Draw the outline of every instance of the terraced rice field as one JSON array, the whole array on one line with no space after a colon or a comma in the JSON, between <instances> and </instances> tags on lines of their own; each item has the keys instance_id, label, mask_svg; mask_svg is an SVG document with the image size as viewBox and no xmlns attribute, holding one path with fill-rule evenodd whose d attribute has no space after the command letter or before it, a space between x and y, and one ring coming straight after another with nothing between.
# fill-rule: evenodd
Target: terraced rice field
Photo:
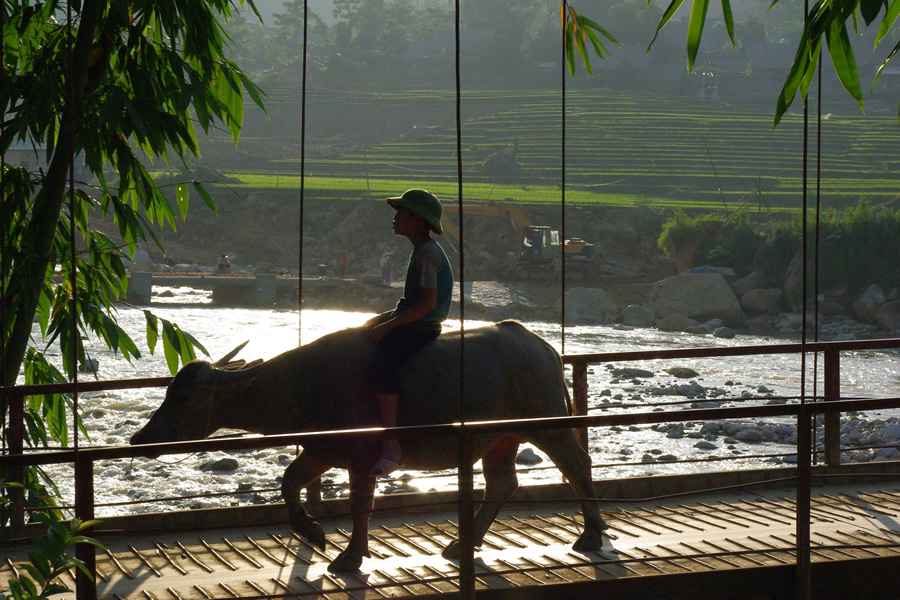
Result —
<instances>
[{"instance_id":1,"label":"terraced rice field","mask_svg":"<svg viewBox=\"0 0 900 600\"><path fill-rule=\"evenodd\" d=\"M596 90L567 91L566 116L566 198L567 202L720 208L746 202L755 208L760 200L771 208L791 210L800 207L802 172L802 120L798 114L789 114L775 131L772 126L772 104L740 104ZM489 200L513 199L518 202L559 202L561 174L561 106L559 92L471 92L463 95L463 179L468 199ZM378 196L427 181L439 196L457 196L456 131L451 124L432 127L410 126L410 133L370 148L333 157L306 157L306 188L318 196L345 198L370 194ZM861 197L878 204L900 195L900 132L894 115L870 116L850 113L831 116L822 122L822 205L831 208L856 203ZM251 187L271 187L277 174L279 188L299 186L299 159L273 161L268 170L229 172ZM427 103L452 115L454 99L449 92L393 97L390 102L401 109L407 103L411 112ZM499 175L481 168L487 155L517 143L518 171ZM815 198L815 116L810 118L810 198ZM346 102L366 103L365 97L355 96ZM370 98L371 103L387 99Z\"/></svg>"}]
</instances>

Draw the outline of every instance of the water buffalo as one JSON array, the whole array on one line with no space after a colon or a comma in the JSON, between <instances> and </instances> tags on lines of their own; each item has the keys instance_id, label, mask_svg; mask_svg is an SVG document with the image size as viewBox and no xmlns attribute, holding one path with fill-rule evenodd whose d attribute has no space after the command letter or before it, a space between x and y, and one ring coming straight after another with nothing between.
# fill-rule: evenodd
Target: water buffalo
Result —
<instances>
[{"instance_id":1,"label":"water buffalo","mask_svg":"<svg viewBox=\"0 0 900 600\"><path fill-rule=\"evenodd\" d=\"M368 383L367 369L374 347L360 329L346 329L253 366L230 371L204 361L191 361L180 370L167 390L166 399L147 424L131 438L132 445L203 438L224 427L265 434L357 428L378 426L378 410ZM465 332L465 408L468 421L561 416L568 415L569 399L559 354L547 343L515 321L507 321ZM380 441L371 438L358 441L310 441L284 473L282 492L294 531L322 549L325 545L325 535L300 502L300 490L333 466L349 470L350 503L354 516L349 546L328 566L332 572L357 571L368 551L367 531L377 481L368 474L377 457ZM501 506L517 487L515 460L520 442L530 442L547 454L565 476L579 499L593 498L589 456L577 441L572 428L474 435L474 458L482 460L485 483L484 501L474 519L474 542L478 547ZM399 421L401 426L455 422L459 419L460 334L447 332L408 361L401 379ZM457 440L453 435L403 438L402 469L439 470L457 467ZM582 500L585 527L573 548L584 551L601 549L604 524L596 501ZM458 541L445 548L444 557L459 557Z\"/></svg>"}]
</instances>

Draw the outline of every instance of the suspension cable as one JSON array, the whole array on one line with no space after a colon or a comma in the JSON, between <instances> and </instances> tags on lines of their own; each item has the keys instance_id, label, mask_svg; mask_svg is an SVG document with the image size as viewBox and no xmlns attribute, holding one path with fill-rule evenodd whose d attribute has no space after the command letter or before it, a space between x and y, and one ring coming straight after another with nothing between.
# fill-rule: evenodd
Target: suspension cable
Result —
<instances>
[{"instance_id":1,"label":"suspension cable","mask_svg":"<svg viewBox=\"0 0 900 600\"><path fill-rule=\"evenodd\" d=\"M8 205L13 203L7 203L7 194L4 184L4 177L6 169L6 155L5 146L0 146L0 328L0 383L0 387L5 386L6 370L6 351L7 321L6 300L7 278L6 262L7 226L12 222L11 215L8 219L5 214ZM0 448L5 454L6 448L6 439L8 407L8 401L4 399L0 406L1 413L0 418ZM5 89L5 44L0 43L0 89ZM0 32L4 31L6 20L6 10L5 5L0 5ZM3 136L5 119L0 113L0 140Z\"/></svg>"},{"instance_id":2,"label":"suspension cable","mask_svg":"<svg viewBox=\"0 0 900 600\"><path fill-rule=\"evenodd\" d=\"M465 295L464 291L465 277L465 260L463 194L463 173L461 135L461 92L460 47L460 5L459 0L455 0L455 110L456 132L457 180L458 239L459 275L459 287L460 291L459 308L460 332L460 420L464 422L464 385L463 370L465 351Z\"/></svg>"},{"instance_id":3,"label":"suspension cable","mask_svg":"<svg viewBox=\"0 0 900 600\"><path fill-rule=\"evenodd\" d=\"M6 291L7 279L6 262L7 224L11 223L11 214L9 219L5 218L7 193L4 184L4 177L6 169L6 154L5 145L0 147L0 218L0 241L0 323L4 329L0 333L0 386L5 385L6 369ZM0 89L5 89L5 45L0 42ZM6 11L5 6L0 6L0 33L4 30L6 22ZM5 119L0 114L0 140L2 136L5 123ZM0 443L5 450L5 436L0 435ZM4 405L3 424L5 424L6 412Z\"/></svg>"},{"instance_id":4,"label":"suspension cable","mask_svg":"<svg viewBox=\"0 0 900 600\"><path fill-rule=\"evenodd\" d=\"M459 437L458 492L459 543L462 551L459 561L459 581L460 597L467 599L475 597L475 570L473 541L474 537L473 522L473 469L471 451L471 437L465 425L465 285L465 246L464 239L462 157L461 132L460 1L455 0L455 99L458 217L459 223L458 236L459 254L459 318L460 322L459 379L460 390L459 403L461 429Z\"/></svg>"},{"instance_id":5,"label":"suspension cable","mask_svg":"<svg viewBox=\"0 0 900 600\"><path fill-rule=\"evenodd\" d=\"M68 137L66 141L69 163L68 177L69 181L69 206L70 262L69 280L71 291L71 332L73 343L72 353L73 379L73 445L76 452L79 448L79 432L78 421L79 399L78 387L79 379L78 349L79 345L77 303L78 299L77 282L77 266L75 213L75 191L74 168L75 163L74 120L75 111L74 102L74 82L72 78L73 66L72 35L72 4L67 2L67 23L66 27L67 45L66 89L68 110L63 112L64 116L68 112L71 123L68 127Z\"/></svg>"},{"instance_id":6,"label":"suspension cable","mask_svg":"<svg viewBox=\"0 0 900 600\"><path fill-rule=\"evenodd\" d=\"M298 345L302 345L302 319L303 297L303 258L304 236L305 170L305 140L307 80L307 51L308 29L308 0L304 0L303 11L302 75L301 80L301 128L300 151L300 187L299 210L298 265Z\"/></svg>"},{"instance_id":7,"label":"suspension cable","mask_svg":"<svg viewBox=\"0 0 900 600\"><path fill-rule=\"evenodd\" d=\"M819 276L820 242L821 170L822 138L822 57L820 53L817 68L817 115L816 138L816 199L814 237L813 307L814 311L813 342L819 342ZM812 395L814 399L818 398L818 364L819 352L814 352L813 357L813 390ZM813 452L812 458L813 464L818 464L818 454ZM814 420L812 424L813 437L815 437L816 425Z\"/></svg>"},{"instance_id":8,"label":"suspension cable","mask_svg":"<svg viewBox=\"0 0 900 600\"><path fill-rule=\"evenodd\" d=\"M561 252L560 289L561 297L560 301L561 309L561 354L565 355L566 293L566 197L566 46L566 30L563 26L561 34L562 39L560 72L561 76L561 218ZM562 8L564 18L567 13L568 7L567 0L563 0ZM565 17L562 22L565 23Z\"/></svg>"},{"instance_id":9,"label":"suspension cable","mask_svg":"<svg viewBox=\"0 0 900 600\"><path fill-rule=\"evenodd\" d=\"M814 442L813 431L815 418L800 410L797 422L798 444L797 464L798 482L796 488L797 516L795 532L797 542L796 559L796 578L798 598L808 600L811 596L811 558L809 545L811 533L810 516L811 488L811 458L808 453L799 451ZM809 249L808 238L808 154L809 106L807 93L803 98L802 157L802 266L801 270L802 284L801 305L800 404L804 406L807 402L806 378L807 338L808 260ZM809 24L809 0L804 0L804 23Z\"/></svg>"}]
</instances>

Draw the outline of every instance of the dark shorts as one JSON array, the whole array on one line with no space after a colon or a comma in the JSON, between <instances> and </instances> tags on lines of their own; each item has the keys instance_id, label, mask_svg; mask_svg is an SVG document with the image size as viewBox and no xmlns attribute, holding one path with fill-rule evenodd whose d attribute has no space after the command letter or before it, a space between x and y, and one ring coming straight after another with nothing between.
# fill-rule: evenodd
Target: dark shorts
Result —
<instances>
[{"instance_id":1,"label":"dark shorts","mask_svg":"<svg viewBox=\"0 0 900 600\"><path fill-rule=\"evenodd\" d=\"M426 322L418 321L395 328L377 344L372 364L372 378L374 389L377 393L390 394L397 394L399 387L399 380L400 370L404 363L414 354L436 338L441 332L441 324L437 322Z\"/></svg>"}]
</instances>

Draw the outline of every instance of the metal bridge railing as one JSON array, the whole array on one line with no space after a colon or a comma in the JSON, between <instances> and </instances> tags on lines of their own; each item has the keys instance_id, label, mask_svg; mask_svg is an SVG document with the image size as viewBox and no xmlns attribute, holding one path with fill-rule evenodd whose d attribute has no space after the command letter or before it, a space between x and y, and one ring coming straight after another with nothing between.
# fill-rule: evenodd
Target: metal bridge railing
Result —
<instances>
[{"instance_id":1,"label":"metal bridge railing","mask_svg":"<svg viewBox=\"0 0 900 600\"><path fill-rule=\"evenodd\" d=\"M463 442L481 433L572 427L586 432L589 427L726 419L795 416L798 424L797 458L797 554L798 590L809 590L810 557L809 538L811 473L810 458L814 450L810 428L814 416L824 414L826 464L836 466L840 461L838 424L840 412L900 408L900 398L840 400L840 352L900 348L900 338L879 340L685 349L570 355L562 359L573 366L574 416L477 422L451 423L414 427L376 428L251 437L235 437L135 446L98 447L25 454L22 445L22 410L24 398L30 395L72 392L74 385L68 384L0 388L0 394L10 400L8 453L0 458L0 469L8 469L13 480L27 466L73 462L75 470L75 515L82 520L94 519L93 466L96 461L165 454L177 454L201 451L233 450L300 445L315 437L348 437L362 434L437 435L456 435ZM739 356L798 353L803 351L824 353L824 402L719 408L694 408L668 412L642 412L607 415L587 415L587 365L606 362L683 358ZM78 384L79 392L166 386L172 377L134 380L97 381ZM95 580L79 574L77 594L80 599L96 598ZM84 545L78 548L78 555L95 574L94 547ZM471 511L461 511L461 518L471 518ZM470 557L474 548L463 546ZM15 502L21 510L21 497Z\"/></svg>"}]
</instances>

